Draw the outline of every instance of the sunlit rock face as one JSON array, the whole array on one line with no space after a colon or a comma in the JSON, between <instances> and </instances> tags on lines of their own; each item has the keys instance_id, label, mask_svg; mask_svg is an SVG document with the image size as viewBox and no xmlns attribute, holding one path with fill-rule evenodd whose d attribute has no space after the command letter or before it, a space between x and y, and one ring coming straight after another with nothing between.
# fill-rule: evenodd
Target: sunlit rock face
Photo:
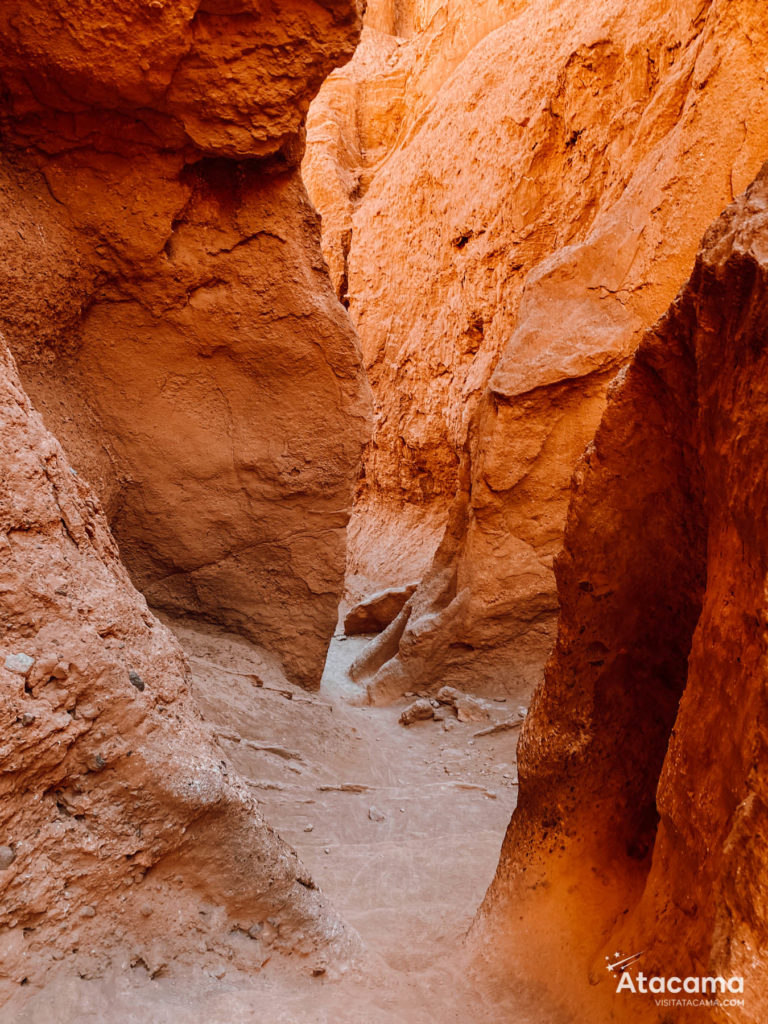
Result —
<instances>
[{"instance_id":1,"label":"sunlit rock face","mask_svg":"<svg viewBox=\"0 0 768 1024\"><path fill-rule=\"evenodd\" d=\"M306 687L318 686L327 642L335 620L344 569L344 534L367 427L368 397L355 333L334 294L320 253L318 224L298 171L307 105L329 71L352 56L360 28L356 3L154 2L131 0L35 5L13 0L0 10L0 118L4 147L0 166L2 326L28 392L75 465L98 492L132 578L154 606L204 616L240 630L279 655L289 676Z\"/></svg>"},{"instance_id":2,"label":"sunlit rock face","mask_svg":"<svg viewBox=\"0 0 768 1024\"><path fill-rule=\"evenodd\" d=\"M765 405L768 400L768 165L706 234L691 277L665 316L644 336L636 354L614 385L597 435L579 464L557 576L562 610L555 652L524 728L519 749L520 799L505 840L499 870L485 902L476 933L507 945L510 957L526 956L519 940L560 949L554 974L590 989L604 1008L588 1020L610 1019L655 1020L653 1000L623 1002L604 959L643 951L633 975L742 977L745 1005L718 1016L697 1009L679 1020L761 1021L768 1010L768 986L762 961L768 942L764 837L768 827L765 718L766 576L768 572ZM547 936L533 923L549 921Z\"/></svg>"},{"instance_id":3,"label":"sunlit rock face","mask_svg":"<svg viewBox=\"0 0 768 1024\"><path fill-rule=\"evenodd\" d=\"M389 658L359 668L373 699L446 682L477 688L502 684L521 694L538 680L553 639L557 604L552 564L562 540L572 470L603 414L607 386L690 273L700 237L713 218L752 180L766 154L768 35L762 14L749 2L619 3L531 0L509 3L473 4L369 6L362 45L351 64L330 76L311 111L304 174L324 222L324 252L360 335L375 402L375 423L352 523L348 586L352 594L423 577L424 584L389 637Z\"/></svg>"}]
</instances>

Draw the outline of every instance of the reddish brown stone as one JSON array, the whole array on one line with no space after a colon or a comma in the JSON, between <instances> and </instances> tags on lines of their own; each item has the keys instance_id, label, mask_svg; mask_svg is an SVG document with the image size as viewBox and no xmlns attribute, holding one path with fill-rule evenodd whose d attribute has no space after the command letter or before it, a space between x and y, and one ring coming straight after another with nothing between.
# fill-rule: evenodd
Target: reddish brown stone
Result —
<instances>
[{"instance_id":1,"label":"reddish brown stone","mask_svg":"<svg viewBox=\"0 0 768 1024\"><path fill-rule=\"evenodd\" d=\"M571 949L569 973L575 1001L587 1008L597 999L604 1008L589 1020L608 1019L609 1008L634 1020L654 1019L652 999L626 1006L605 969L605 955L643 951L644 974L743 976L746 1003L731 1019L756 1023L768 1013L768 986L760 957L768 941L764 839L768 830L764 666L768 557L763 526L768 510L764 472L768 391L768 165L748 191L729 207L705 238L691 279L663 319L645 336L627 371L617 379L597 435L577 469L563 553L556 564L562 610L556 650L526 722L519 748L520 800L505 841L498 873L485 901L479 929L524 955L518 938L538 919L558 922L531 942L529 953L546 958L560 944ZM680 1020L705 1020L694 1012Z\"/></svg>"}]
</instances>

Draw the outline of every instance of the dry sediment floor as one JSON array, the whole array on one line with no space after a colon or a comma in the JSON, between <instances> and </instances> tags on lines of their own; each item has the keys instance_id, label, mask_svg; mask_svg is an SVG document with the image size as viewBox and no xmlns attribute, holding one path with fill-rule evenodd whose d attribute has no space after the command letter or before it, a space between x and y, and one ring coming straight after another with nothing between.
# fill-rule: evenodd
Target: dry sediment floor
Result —
<instances>
[{"instance_id":1,"label":"dry sediment floor","mask_svg":"<svg viewBox=\"0 0 768 1024\"><path fill-rule=\"evenodd\" d=\"M487 701L490 719L461 722L449 713L445 723L431 719L405 728L397 721L408 699L383 709L354 705L359 690L349 682L345 669L366 642L364 638L334 639L321 692L313 695L289 685L266 653L236 636L185 622L170 622L189 656L197 698L227 757L252 785L268 821L295 847L313 877L345 919L358 931L368 952L363 963L340 978L325 970L321 958L294 964L280 957L269 958L257 975L245 975L227 966L226 942L215 950L201 946L197 961L131 965L131 949L116 949L109 969L99 977L79 978L75 965L62 964L61 974L43 990L4 1009L0 1020L20 1024L290 1024L523 1024L546 1019L536 994L511 986L515 996L496 997L468 962L461 942L495 869L503 835L516 801L516 729L477 736L495 722L517 717L518 705L509 700Z\"/></svg>"}]
</instances>

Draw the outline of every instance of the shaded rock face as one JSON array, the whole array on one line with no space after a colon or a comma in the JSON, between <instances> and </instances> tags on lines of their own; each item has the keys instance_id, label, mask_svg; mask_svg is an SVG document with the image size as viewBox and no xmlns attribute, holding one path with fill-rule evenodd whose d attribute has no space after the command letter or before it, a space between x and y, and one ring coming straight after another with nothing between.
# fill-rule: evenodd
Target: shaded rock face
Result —
<instances>
[{"instance_id":1,"label":"shaded rock face","mask_svg":"<svg viewBox=\"0 0 768 1024\"><path fill-rule=\"evenodd\" d=\"M2 747L0 753L0 1001L25 981L37 985L64 955L79 951L81 977L96 975L122 948L153 972L171 956L182 960L204 936L211 951L225 945L232 928L247 929L271 916L280 921L280 946L305 954L321 945L344 957L356 942L327 907L292 850L265 824L250 793L222 757L189 694L186 664L178 644L153 616L127 576L97 498L78 475L27 399L5 342L0 347L0 442L3 470L0 488L0 671ZM253 970L261 964L265 952L248 943L225 954Z\"/></svg>"},{"instance_id":2,"label":"shaded rock face","mask_svg":"<svg viewBox=\"0 0 768 1024\"><path fill-rule=\"evenodd\" d=\"M556 649L525 725L519 749L520 799L478 927L504 939L525 920L550 918L550 940L576 949L574 971L584 988L590 972L607 1014L622 1011L626 1019L657 1020L652 1002L616 994L603 964L604 953L645 951L639 967L646 974L743 976L745 1007L716 1014L697 1010L673 1019L763 1021L768 1011L768 986L761 963L766 947L764 838L768 822L765 763L766 544L765 407L768 383L768 164L745 195L732 204L705 237L692 277L663 319L646 335L628 369L617 380L595 439L577 468L564 548L556 567L562 610Z\"/></svg>"},{"instance_id":3,"label":"shaded rock face","mask_svg":"<svg viewBox=\"0 0 768 1024\"><path fill-rule=\"evenodd\" d=\"M416 584L410 584L404 587L387 589L372 595L349 610L344 619L344 631L346 635L357 635L381 632L400 614L404 606L416 589Z\"/></svg>"},{"instance_id":4,"label":"shaded rock face","mask_svg":"<svg viewBox=\"0 0 768 1024\"><path fill-rule=\"evenodd\" d=\"M443 4L421 23L415 13L401 29L375 15L355 60L327 81L311 114L305 175L324 220L324 246L338 286L343 276L375 398L375 426L352 526L349 572L393 584L419 575L437 552L405 622L393 623L388 658L366 677L373 700L446 682L466 688L504 685L515 694L537 682L553 638L557 605L552 563L561 543L573 467L601 419L608 384L690 273L699 238L709 222L753 178L766 154L768 41L764 20L752 3L684 2L671 11L656 4L532 3L483 5L480 38L463 32L469 6ZM352 109L358 120L356 149L334 126ZM340 233L350 231L345 271L340 262Z\"/></svg>"},{"instance_id":5,"label":"shaded rock face","mask_svg":"<svg viewBox=\"0 0 768 1024\"><path fill-rule=\"evenodd\" d=\"M28 392L74 463L98 491L133 579L154 606L212 618L257 640L279 655L290 678L310 688L318 686L327 640L333 629L344 567L344 533L367 425L368 400L355 333L331 288L319 249L317 221L296 168L303 146L303 119L312 96L328 72L351 55L359 32L357 4L293 0L289 3L110 3L29 5L17 0L0 10L3 159L0 168L2 324Z\"/></svg>"}]
</instances>

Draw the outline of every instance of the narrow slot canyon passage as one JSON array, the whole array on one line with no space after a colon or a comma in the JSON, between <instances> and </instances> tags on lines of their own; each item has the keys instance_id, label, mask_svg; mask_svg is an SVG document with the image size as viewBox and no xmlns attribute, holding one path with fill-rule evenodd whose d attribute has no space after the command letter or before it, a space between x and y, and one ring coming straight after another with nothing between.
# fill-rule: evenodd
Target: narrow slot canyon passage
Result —
<instances>
[{"instance_id":1,"label":"narrow slot canyon passage","mask_svg":"<svg viewBox=\"0 0 768 1024\"><path fill-rule=\"evenodd\" d=\"M768 21L753 0L140 0L0 0L0 970L0 1024L766 1024L768 1020L768 696L768 474Z\"/></svg>"},{"instance_id":2,"label":"narrow slot canyon passage","mask_svg":"<svg viewBox=\"0 0 768 1024\"><path fill-rule=\"evenodd\" d=\"M161 616L181 644L192 670L192 694L226 761L244 779L266 820L299 855L310 877L364 944L365 953L342 974L323 948L303 959L299 972L272 950L271 922L243 922L211 943L202 929L189 935L193 953L164 960L160 944L141 946L141 958L127 967L116 960L99 977L54 981L17 1013L10 1002L13 1022L79 1021L111 1014L118 1020L185 1021L353 1022L426 1024L441 1021L555 1020L543 1012L547 997L517 985L487 992L465 949L465 937L497 866L501 841L516 801L517 777L515 750L519 729L493 728L519 715L507 700L466 703L458 718L451 704L441 705L437 718L403 727L398 720L410 697L386 707L359 706L359 688L348 679L347 667L371 637L333 637L320 691L312 694L287 680L275 657L243 637L210 625ZM154 889L160 898L165 882L150 875L142 886L146 923L155 924ZM250 971L236 961L242 945L259 951ZM215 916L218 908L202 901L200 915ZM217 870L214 856L206 869Z\"/></svg>"}]
</instances>

